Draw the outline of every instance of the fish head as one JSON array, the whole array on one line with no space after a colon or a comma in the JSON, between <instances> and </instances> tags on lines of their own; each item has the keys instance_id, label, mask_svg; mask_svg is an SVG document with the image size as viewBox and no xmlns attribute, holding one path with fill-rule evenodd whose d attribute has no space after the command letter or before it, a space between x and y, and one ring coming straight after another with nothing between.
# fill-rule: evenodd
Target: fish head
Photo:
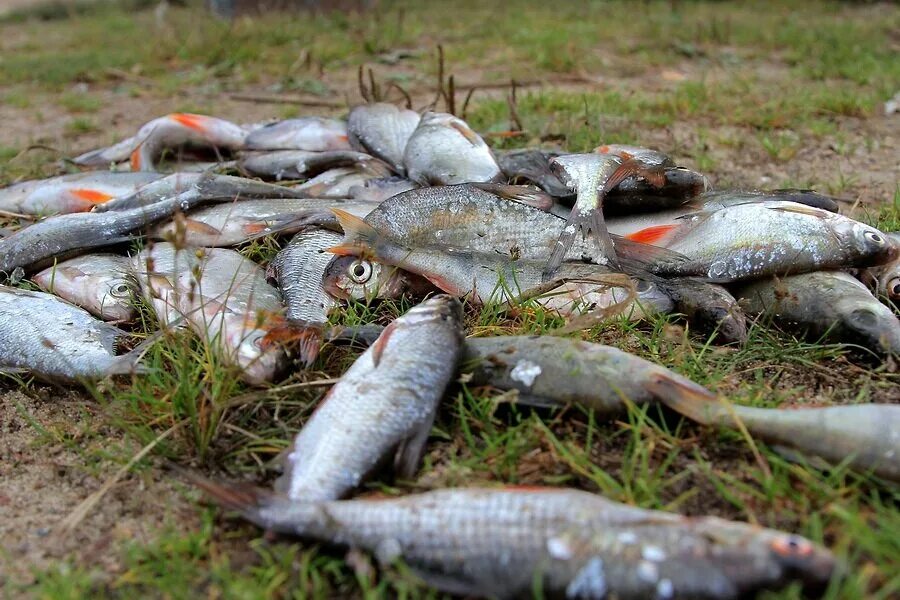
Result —
<instances>
[{"instance_id":1,"label":"fish head","mask_svg":"<svg viewBox=\"0 0 900 600\"><path fill-rule=\"evenodd\" d=\"M848 247L854 259L863 266L868 266L884 264L896 260L900 255L900 247L892 243L886 234L873 227L848 218L842 218L835 215L832 220L835 233Z\"/></svg>"},{"instance_id":2,"label":"fish head","mask_svg":"<svg viewBox=\"0 0 900 600\"><path fill-rule=\"evenodd\" d=\"M83 307L106 320L126 321L131 319L134 314L132 302L132 283L124 273L114 271L106 272L87 272L75 266L57 265L41 272L34 276L34 280L41 288L49 291L72 303Z\"/></svg>"},{"instance_id":3,"label":"fish head","mask_svg":"<svg viewBox=\"0 0 900 600\"><path fill-rule=\"evenodd\" d=\"M772 558L784 571L788 579L798 578L807 586L814 588L824 587L834 575L838 567L838 563L831 552L807 539L797 535L771 531L767 533L765 542Z\"/></svg>"},{"instance_id":4,"label":"fish head","mask_svg":"<svg viewBox=\"0 0 900 600\"><path fill-rule=\"evenodd\" d=\"M358 300L376 297L384 297L380 292L382 276L385 271L384 266L380 264L361 257L351 256L336 256L327 266L323 275L323 286L327 293L333 297L344 300L353 299Z\"/></svg>"},{"instance_id":5,"label":"fish head","mask_svg":"<svg viewBox=\"0 0 900 600\"><path fill-rule=\"evenodd\" d=\"M634 278L633 279L638 300L642 307L648 307L654 309L655 312L666 314L672 312L674 308L674 303L671 297L658 285L652 281Z\"/></svg>"},{"instance_id":6,"label":"fish head","mask_svg":"<svg viewBox=\"0 0 900 600\"><path fill-rule=\"evenodd\" d=\"M858 339L862 344L869 348L876 349L888 354L900 354L900 322L891 309L879 302L873 297L869 301L857 298L847 298L838 301L836 309L841 316L841 326L845 329L848 336Z\"/></svg>"}]
</instances>

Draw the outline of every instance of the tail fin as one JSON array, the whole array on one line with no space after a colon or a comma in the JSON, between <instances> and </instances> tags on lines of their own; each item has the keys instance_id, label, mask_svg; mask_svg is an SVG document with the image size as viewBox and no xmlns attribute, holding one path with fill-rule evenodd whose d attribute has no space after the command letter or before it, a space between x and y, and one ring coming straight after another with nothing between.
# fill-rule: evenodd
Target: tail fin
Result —
<instances>
[{"instance_id":1,"label":"tail fin","mask_svg":"<svg viewBox=\"0 0 900 600\"><path fill-rule=\"evenodd\" d=\"M669 374L660 373L652 377L647 387L656 398L677 412L703 425L718 424L729 417L727 410L722 405L716 395L705 388L689 380L671 373Z\"/></svg>"},{"instance_id":2,"label":"tail fin","mask_svg":"<svg viewBox=\"0 0 900 600\"><path fill-rule=\"evenodd\" d=\"M602 211L602 205L584 210L573 208L552 252L543 273L545 279L550 279L559 267L565 256L571 247L578 234L582 233L585 237L592 235L602 255L607 261L608 266L614 269L619 269L617 257L613 243L606 226Z\"/></svg>"},{"instance_id":3,"label":"tail fin","mask_svg":"<svg viewBox=\"0 0 900 600\"><path fill-rule=\"evenodd\" d=\"M226 484L213 481L195 472L173 464L168 464L169 468L175 471L193 485L200 489L218 505L226 509L238 512L251 520L257 509L269 505L275 493L249 484Z\"/></svg>"},{"instance_id":4,"label":"tail fin","mask_svg":"<svg viewBox=\"0 0 900 600\"><path fill-rule=\"evenodd\" d=\"M116 358L115 362L106 373L106 375L124 375L146 373L152 372L150 368L143 365L139 364L151 346L162 338L165 334L167 330L163 329L152 334L142 341L130 351Z\"/></svg>"},{"instance_id":5,"label":"tail fin","mask_svg":"<svg viewBox=\"0 0 900 600\"><path fill-rule=\"evenodd\" d=\"M477 188L502 198L517 202L549 213L554 203L554 198L549 194L543 191L524 186L493 183L470 183L469 185Z\"/></svg>"},{"instance_id":6,"label":"tail fin","mask_svg":"<svg viewBox=\"0 0 900 600\"><path fill-rule=\"evenodd\" d=\"M301 362L305 368L310 367L317 357L322 345L324 337L324 329L322 324L314 323L293 323L287 322L270 330L263 340L263 344L275 344L296 346L297 351Z\"/></svg>"},{"instance_id":7,"label":"tail fin","mask_svg":"<svg viewBox=\"0 0 900 600\"><path fill-rule=\"evenodd\" d=\"M335 208L330 209L336 217L344 233L344 238L340 244L327 250L332 253L338 255L359 255L372 250L377 244L379 237L379 233L362 219L348 212Z\"/></svg>"}]
</instances>

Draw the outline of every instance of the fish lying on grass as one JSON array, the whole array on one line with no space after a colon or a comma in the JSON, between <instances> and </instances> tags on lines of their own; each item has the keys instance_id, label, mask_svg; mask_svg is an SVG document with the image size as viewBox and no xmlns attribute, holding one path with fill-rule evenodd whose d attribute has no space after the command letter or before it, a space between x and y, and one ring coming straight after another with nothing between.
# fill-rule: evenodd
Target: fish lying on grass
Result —
<instances>
[{"instance_id":1,"label":"fish lying on grass","mask_svg":"<svg viewBox=\"0 0 900 600\"><path fill-rule=\"evenodd\" d=\"M244 144L245 150L299 150L315 152L323 152L339 150L350 150L346 123L341 120L317 117L305 117L275 122L256 128L249 133Z\"/></svg>"},{"instance_id":2,"label":"fish lying on grass","mask_svg":"<svg viewBox=\"0 0 900 600\"><path fill-rule=\"evenodd\" d=\"M772 444L774 449L791 457L797 454L820 458L833 465L845 463L860 471L872 471L877 475L893 481L900 481L900 405L878 404L860 404L840 406L781 409L756 408L726 403L714 394L696 386L685 386L673 379L661 377L649 385L661 401L679 413L701 424L737 428L744 427L752 435Z\"/></svg>"},{"instance_id":3,"label":"fish lying on grass","mask_svg":"<svg viewBox=\"0 0 900 600\"><path fill-rule=\"evenodd\" d=\"M188 213L183 220L178 219L152 227L148 232L150 239L171 240L180 235L186 245L205 247L233 246L272 233L286 234L297 231L300 227L312 225L330 225L336 227L337 223L331 208L338 208L360 217L364 217L379 204L353 200L305 198L247 200L202 207Z\"/></svg>"},{"instance_id":4,"label":"fish lying on grass","mask_svg":"<svg viewBox=\"0 0 900 600\"><path fill-rule=\"evenodd\" d=\"M85 153L72 160L77 165L92 167L108 167L110 164L130 160L132 171L155 171L154 162L165 149L171 149L184 145L208 147L218 151L232 152L242 148L249 132L246 129L223 119L202 115L187 113L174 113L152 120L141 127L136 135L109 147Z\"/></svg>"},{"instance_id":5,"label":"fish lying on grass","mask_svg":"<svg viewBox=\"0 0 900 600\"><path fill-rule=\"evenodd\" d=\"M358 198L351 190L360 186L367 186L370 181L382 179L389 176L389 171L386 165L378 161L370 161L362 165L330 169L321 173L299 185L291 186L296 191L301 191L309 197L324 198Z\"/></svg>"},{"instance_id":6,"label":"fish lying on grass","mask_svg":"<svg viewBox=\"0 0 900 600\"><path fill-rule=\"evenodd\" d=\"M323 277L323 287L332 298L343 300L399 299L404 297L422 298L439 290L424 278L399 268L384 265L378 262L355 256L336 256L330 255L331 259L325 270ZM335 243L340 243L340 235Z\"/></svg>"},{"instance_id":7,"label":"fish lying on grass","mask_svg":"<svg viewBox=\"0 0 900 600\"><path fill-rule=\"evenodd\" d=\"M108 321L129 321L135 316L135 309L132 303L132 287L129 281L129 258L112 254L89 254L65 261L48 268L34 275L31 279L41 288L85 309L94 315Z\"/></svg>"},{"instance_id":8,"label":"fish lying on grass","mask_svg":"<svg viewBox=\"0 0 900 600\"><path fill-rule=\"evenodd\" d=\"M239 170L248 174L277 181L304 179L312 177L336 168L365 166L378 160L371 155L351 150L338 150L323 152L292 150L278 150L274 151L247 153L243 154L237 164Z\"/></svg>"},{"instance_id":9,"label":"fish lying on grass","mask_svg":"<svg viewBox=\"0 0 900 600\"><path fill-rule=\"evenodd\" d=\"M685 315L689 323L701 332L715 335L719 341L726 343L734 342L743 343L748 340L748 332L746 318L743 311L735 297L725 287L694 278L652 279L674 303L674 311Z\"/></svg>"},{"instance_id":10,"label":"fish lying on grass","mask_svg":"<svg viewBox=\"0 0 900 600\"><path fill-rule=\"evenodd\" d=\"M121 196L129 195L140 187L162 177L155 173L141 173L97 171L64 175L41 180L22 181L5 188L0 188L0 210L15 213L29 215L47 215L89 211L94 207Z\"/></svg>"},{"instance_id":11,"label":"fish lying on grass","mask_svg":"<svg viewBox=\"0 0 900 600\"><path fill-rule=\"evenodd\" d=\"M100 379L112 375L136 372L143 348L117 356L118 343L129 335L117 327L99 320L83 309L71 304L52 294L0 286L0 372L27 372L43 379L64 382L75 382Z\"/></svg>"},{"instance_id":12,"label":"fish lying on grass","mask_svg":"<svg viewBox=\"0 0 900 600\"><path fill-rule=\"evenodd\" d=\"M606 194L603 205L605 212L620 214L653 211L675 208L693 200L711 188L710 182L704 175L685 168L676 167L663 169L661 180L657 179L652 183L644 178L631 176L625 179Z\"/></svg>"},{"instance_id":13,"label":"fish lying on grass","mask_svg":"<svg viewBox=\"0 0 900 600\"><path fill-rule=\"evenodd\" d=\"M267 335L283 323L283 306L278 291L267 283L264 270L255 263L232 250L219 248L177 250L172 243L163 242L145 249L133 258L132 267L146 299L151 303L162 326L178 325L183 318L193 330L221 353L224 359L239 369L244 380L252 384L264 383L274 378L284 359L284 350L267 340Z\"/></svg>"},{"instance_id":14,"label":"fish lying on grass","mask_svg":"<svg viewBox=\"0 0 900 600\"><path fill-rule=\"evenodd\" d=\"M191 474L190 479L220 504L269 531L369 551L385 566L400 560L429 585L444 592L467 597L514 598L535 596L631 600L658 599L729 599L743 597L763 589L777 589L798 580L811 587L824 587L835 572L836 560L827 550L800 536L714 517L690 517L625 505L585 491L557 488L450 488L401 497L320 502L299 502L248 487L224 487Z\"/></svg>"},{"instance_id":15,"label":"fish lying on grass","mask_svg":"<svg viewBox=\"0 0 900 600\"><path fill-rule=\"evenodd\" d=\"M422 117L417 127L406 144L403 161L409 179L421 185L445 185L469 182L499 182L504 177L490 149L481 137L470 128L464 121L446 113L427 112Z\"/></svg>"},{"instance_id":16,"label":"fish lying on grass","mask_svg":"<svg viewBox=\"0 0 900 600\"><path fill-rule=\"evenodd\" d=\"M898 250L897 258L880 266L868 269L863 274L863 278L872 282L872 286L877 296L900 310L900 232L886 233L889 240Z\"/></svg>"},{"instance_id":17,"label":"fish lying on grass","mask_svg":"<svg viewBox=\"0 0 900 600\"><path fill-rule=\"evenodd\" d=\"M394 452L394 471L402 478L412 477L418 467L438 406L447 385L455 371L462 344L462 311L460 303L452 297L440 295L419 304L385 328L375 343L360 356L328 393L296 437L286 460L285 473L276 486L292 500L328 500L340 498L359 486L369 474Z\"/></svg>"},{"instance_id":18,"label":"fish lying on grass","mask_svg":"<svg viewBox=\"0 0 900 600\"><path fill-rule=\"evenodd\" d=\"M560 155L560 152L552 151L546 151L531 148L498 153L497 158L498 163L506 177L511 180L522 179L535 184L548 193L556 197L566 197L572 195L572 190L562 183L550 168L550 160Z\"/></svg>"},{"instance_id":19,"label":"fish lying on grass","mask_svg":"<svg viewBox=\"0 0 900 600\"><path fill-rule=\"evenodd\" d=\"M891 310L876 299L862 283L849 274L838 271L824 271L756 281L740 286L736 286L734 290L741 303L750 314L771 314L777 321L807 329L817 335L828 335L839 340L860 344L877 353L900 355L900 320Z\"/></svg>"},{"instance_id":20,"label":"fish lying on grass","mask_svg":"<svg viewBox=\"0 0 900 600\"><path fill-rule=\"evenodd\" d=\"M356 106L349 114L347 126L351 146L379 158L389 165L398 175L405 175L404 152L409 139L418 126L420 119L419 114L412 110L399 108L392 104L378 102Z\"/></svg>"}]
</instances>

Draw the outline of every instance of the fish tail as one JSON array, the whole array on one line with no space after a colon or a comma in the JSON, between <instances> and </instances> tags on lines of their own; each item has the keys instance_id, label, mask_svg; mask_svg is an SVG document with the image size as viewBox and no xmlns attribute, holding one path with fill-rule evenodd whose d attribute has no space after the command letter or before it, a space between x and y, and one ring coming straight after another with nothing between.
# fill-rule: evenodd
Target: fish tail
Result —
<instances>
[{"instance_id":1,"label":"fish tail","mask_svg":"<svg viewBox=\"0 0 900 600\"><path fill-rule=\"evenodd\" d=\"M241 513L251 519L258 509L269 504L274 496L273 492L248 484L227 484L214 481L203 476L193 471L170 463L167 467L177 472L191 484L200 489L218 505L223 508Z\"/></svg>"},{"instance_id":2,"label":"fish tail","mask_svg":"<svg viewBox=\"0 0 900 600\"><path fill-rule=\"evenodd\" d=\"M302 363L307 369L316 360L324 339L324 330L322 324L312 323L293 323L287 322L270 330L262 340L263 347L273 344L285 345L289 344L296 349Z\"/></svg>"},{"instance_id":3,"label":"fish tail","mask_svg":"<svg viewBox=\"0 0 900 600\"><path fill-rule=\"evenodd\" d=\"M112 366L107 370L106 375L116 375L147 374L153 372L152 368L139 363L146 354L149 348L161 338L165 334L165 330L159 330L152 334L142 341L130 351L116 358Z\"/></svg>"},{"instance_id":4,"label":"fish tail","mask_svg":"<svg viewBox=\"0 0 900 600\"><path fill-rule=\"evenodd\" d=\"M647 386L650 392L660 401L677 412L699 423L708 425L720 422L722 416L727 416L716 395L700 385L673 373L660 373L653 376Z\"/></svg>"},{"instance_id":5,"label":"fish tail","mask_svg":"<svg viewBox=\"0 0 900 600\"><path fill-rule=\"evenodd\" d=\"M364 253L371 252L377 247L380 239L380 234L362 219L348 212L335 208L331 209L344 233L344 238L340 244L327 249L327 251L337 255L360 255Z\"/></svg>"},{"instance_id":6,"label":"fish tail","mask_svg":"<svg viewBox=\"0 0 900 600\"><path fill-rule=\"evenodd\" d=\"M573 208L552 252L543 273L545 280L552 278L579 233L586 237L592 235L602 256L610 267L618 268L618 262L613 243L606 226L601 207L583 209Z\"/></svg>"}]
</instances>

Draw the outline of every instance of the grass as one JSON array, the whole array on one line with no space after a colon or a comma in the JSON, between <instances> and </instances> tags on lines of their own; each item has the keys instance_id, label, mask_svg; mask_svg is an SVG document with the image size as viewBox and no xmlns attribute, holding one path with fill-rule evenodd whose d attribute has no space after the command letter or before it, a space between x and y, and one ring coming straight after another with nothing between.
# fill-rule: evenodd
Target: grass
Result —
<instances>
[{"instance_id":1,"label":"grass","mask_svg":"<svg viewBox=\"0 0 900 600\"><path fill-rule=\"evenodd\" d=\"M526 135L488 138L496 148L556 144L576 152L604 143L657 143L723 182L757 183L742 171L776 172L804 161L810 149L837 148L818 164L785 175L798 185L814 184L831 193L850 196L871 192L865 175L847 165L857 148L877 151L880 106L900 85L894 33L900 25L897 7L797 0L788 3L626 2L544 4L519 0L498 5L469 1L422 6L411 2L383 2L378 15L272 16L226 24L174 5L162 23L149 11L134 14L104 1L100 10L81 3L60 21L58 10L31 16L17 13L0 31L0 106L28 121L59 108L58 131L0 137L0 182L50 175L56 159L92 144L107 143L140 124L144 100L162 101L173 110L232 111L237 119L309 114L302 106L228 108L224 95L249 88L328 99L354 97L356 67L370 64L381 81L396 80L422 105L433 98L437 69L434 47L442 43L448 68L462 82L552 79L556 85L518 88L514 109ZM453 384L434 426L420 477L411 483L378 476L366 489L392 495L422 488L499 483L576 486L631 504L692 514L714 514L794 531L829 545L850 567L825 598L890 598L900 594L897 570L900 488L841 467L828 470L790 462L758 442L764 469L741 434L697 427L656 406L634 406L612 418L575 407L557 410L523 408L489 389ZM359 351L327 346L310 370L295 372L268 390L249 389L208 344L184 331L163 337L144 358L149 374L89 389L82 420L50 428L31 417L39 447L77 450L84 471L100 477L172 426L181 425L134 469L159 475L161 460L173 460L215 475L268 483L276 477L276 461L328 388L315 382L341 375ZM31 583L7 582L9 594L45 598L116 597L436 597L401 565L378 571L350 567L340 551L306 543L265 540L260 531L200 505L193 489L179 491L197 508L191 517L169 514L152 538L114 546L115 565L109 569L71 555L33 573ZM798 338L763 321L755 325L744 348L718 347L673 316L636 324L614 319L585 333L585 339L611 344L671 368L743 404L769 407L786 403L896 401L900 377L867 354L821 340ZM559 318L526 303L513 315L491 308L467 308L467 331L476 335L545 333L563 324ZM477 90L465 116L480 133L495 134L516 128L505 91ZM332 317L336 324L388 323L412 304L405 301L351 304ZM895 184L859 217L888 230L900 230L900 189ZM241 248L243 255L264 263L278 251L278 242L265 240ZM45 394L46 387L26 379L0 383L5 388ZM153 332L157 324L144 306L134 333ZM131 111L121 131L106 128L113 110ZM382 63L391 52L410 49L412 55L391 66ZM800 599L801 590L791 587L763 598ZM587 78L588 83L566 83L561 76ZM109 431L121 436L121 442L106 442Z\"/></svg>"}]
</instances>

